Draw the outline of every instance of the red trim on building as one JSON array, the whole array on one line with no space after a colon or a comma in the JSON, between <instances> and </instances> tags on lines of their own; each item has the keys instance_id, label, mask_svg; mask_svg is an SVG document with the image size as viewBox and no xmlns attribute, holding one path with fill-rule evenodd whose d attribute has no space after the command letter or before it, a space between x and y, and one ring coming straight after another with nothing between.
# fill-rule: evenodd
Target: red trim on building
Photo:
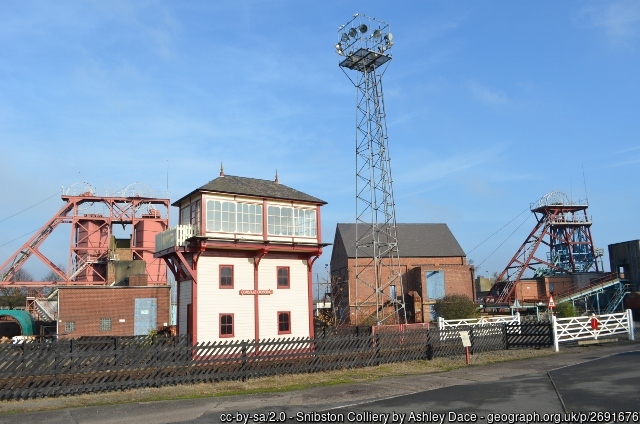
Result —
<instances>
[{"instance_id":1,"label":"red trim on building","mask_svg":"<svg viewBox=\"0 0 640 424\"><path fill-rule=\"evenodd\" d=\"M316 235L318 244L322 244L322 232L321 219L320 206L316 206L316 215L317 233Z\"/></svg>"},{"instance_id":2,"label":"red trim on building","mask_svg":"<svg viewBox=\"0 0 640 424\"><path fill-rule=\"evenodd\" d=\"M278 310L277 315L278 335L285 334L291 334L292 330L292 326L291 313L290 311L279 311ZM285 318L286 315L286 320L282 320L282 325L288 324L288 330L281 330L281 317Z\"/></svg>"},{"instance_id":3,"label":"red trim on building","mask_svg":"<svg viewBox=\"0 0 640 424\"><path fill-rule=\"evenodd\" d=\"M268 215L267 206L267 202L266 197L263 201L262 225L263 227L263 239L266 243L268 239L268 218L267 220Z\"/></svg>"},{"instance_id":4,"label":"red trim on building","mask_svg":"<svg viewBox=\"0 0 640 424\"><path fill-rule=\"evenodd\" d=\"M308 271L307 269L308 297L308 303L309 325L309 336L312 340L315 336L315 330L313 314L313 303L312 268L315 261L319 258L323 251L320 248L315 256L307 259L307 263Z\"/></svg>"},{"instance_id":5,"label":"red trim on building","mask_svg":"<svg viewBox=\"0 0 640 424\"><path fill-rule=\"evenodd\" d=\"M260 337L259 314L259 295L257 294L259 289L259 280L258 271L260 262L263 257L268 254L268 249L264 248L254 257L254 290L257 292L254 296L254 339L259 341Z\"/></svg>"},{"instance_id":6,"label":"red trim on building","mask_svg":"<svg viewBox=\"0 0 640 424\"><path fill-rule=\"evenodd\" d=\"M220 313L219 316L219 337L222 338L231 338L235 337L235 318L233 313ZM223 325L227 326L231 325L231 334L223 334ZM223 323L222 321L223 317L228 317L230 316L231 318L231 323Z\"/></svg>"},{"instance_id":7,"label":"red trim on building","mask_svg":"<svg viewBox=\"0 0 640 424\"><path fill-rule=\"evenodd\" d=\"M232 265L219 265L219 289L233 289L234 287L234 266ZM229 268L231 272L230 279L230 284L223 284L223 268ZM228 277L224 276L225 280Z\"/></svg>"}]
</instances>

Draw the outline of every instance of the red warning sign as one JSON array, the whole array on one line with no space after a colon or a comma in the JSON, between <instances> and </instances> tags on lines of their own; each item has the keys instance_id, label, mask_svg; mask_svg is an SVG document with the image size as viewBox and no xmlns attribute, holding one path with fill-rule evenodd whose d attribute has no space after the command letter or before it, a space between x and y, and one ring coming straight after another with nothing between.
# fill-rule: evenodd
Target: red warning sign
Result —
<instances>
[{"instance_id":1,"label":"red warning sign","mask_svg":"<svg viewBox=\"0 0 640 424\"><path fill-rule=\"evenodd\" d=\"M549 296L548 304L548 308L555 308L556 306L555 302L552 295Z\"/></svg>"},{"instance_id":2,"label":"red warning sign","mask_svg":"<svg viewBox=\"0 0 640 424\"><path fill-rule=\"evenodd\" d=\"M594 330L598 330L599 326L599 321L595 315L593 313L590 321L591 327Z\"/></svg>"}]
</instances>

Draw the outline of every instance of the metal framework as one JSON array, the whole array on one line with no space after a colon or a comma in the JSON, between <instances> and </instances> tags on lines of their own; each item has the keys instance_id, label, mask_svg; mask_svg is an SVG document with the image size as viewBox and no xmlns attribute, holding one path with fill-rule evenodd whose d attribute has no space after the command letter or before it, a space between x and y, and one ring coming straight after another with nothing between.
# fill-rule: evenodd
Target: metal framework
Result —
<instances>
[{"instance_id":1,"label":"metal framework","mask_svg":"<svg viewBox=\"0 0 640 424\"><path fill-rule=\"evenodd\" d=\"M65 203L52 218L0 266L0 286L33 287L42 287L60 285L106 285L116 282L108 280L108 266L110 262L121 260L145 260L148 284L166 284L166 268L162 261L153 257L155 246L155 234L168 228L169 199L155 198L147 187L136 182L124 190L105 196L96 195L94 189L87 183L72 185L61 197ZM57 266L39 250L43 242L62 223L72 223L69 256L69 271L65 272ZM38 258L57 276L56 281L15 281L14 277L28 259L33 256ZM116 224L133 226L131 237L124 249L119 249L113 236L113 228ZM123 252L126 256L120 257Z\"/></svg>"},{"instance_id":2,"label":"metal framework","mask_svg":"<svg viewBox=\"0 0 640 424\"><path fill-rule=\"evenodd\" d=\"M355 324L375 319L375 324L394 324L407 322L397 238L396 223L385 111L382 88L382 77L392 56L393 37L387 23L357 13L351 20L338 28L338 41L335 46L340 59L339 65L355 86L357 94L356 107L356 232L355 285L355 297L351 303L355 310ZM346 69L357 72L354 80L347 74Z\"/></svg>"},{"instance_id":3,"label":"metal framework","mask_svg":"<svg viewBox=\"0 0 640 424\"><path fill-rule=\"evenodd\" d=\"M603 254L595 249L590 228L592 224L587 214L588 203L585 199L574 202L563 192L555 191L545 195L537 202L531 203L530 208L537 222L534 228L496 281L484 302L502 304L514 301L516 285L528 269L533 271L535 277L576 273L580 272L601 271L597 260ZM543 259L536 253L541 245L545 245L548 249Z\"/></svg>"}]
</instances>

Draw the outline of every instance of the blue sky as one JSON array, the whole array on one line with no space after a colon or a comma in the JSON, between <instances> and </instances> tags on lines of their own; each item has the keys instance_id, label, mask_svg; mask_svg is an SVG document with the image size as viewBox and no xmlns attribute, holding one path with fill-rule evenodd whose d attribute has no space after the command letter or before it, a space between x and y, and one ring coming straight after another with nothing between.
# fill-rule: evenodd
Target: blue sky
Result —
<instances>
[{"instance_id":1,"label":"blue sky","mask_svg":"<svg viewBox=\"0 0 640 424\"><path fill-rule=\"evenodd\" d=\"M0 181L0 263L13 253L27 238L17 238L42 226L62 204L56 192L76 182L87 181L101 193L139 181L160 192L168 187L173 201L217 176L222 161L227 174L271 180L278 169L280 182L328 201L322 216L324 242L332 242L336 223L355 221L355 89L340 69L334 47L337 28L358 12L388 22L394 35L393 57L383 81L398 222L446 222L467 253L509 221L508 226L469 254L483 275L502 270L535 224L529 211L515 218L548 191L560 190L576 198L585 198L584 172L596 247L639 238L638 211L640 207L640 77L640 4L636 1L496 1L474 2L448 1L334 1L314 2L292 1L166 1L38 2L0 1ZM61 226L41 249L55 262L67 263L69 226ZM39 279L47 272L34 258L25 267ZM320 274L330 259L330 248L315 265ZM10 216L47 198L44 202L15 216Z\"/></svg>"}]
</instances>

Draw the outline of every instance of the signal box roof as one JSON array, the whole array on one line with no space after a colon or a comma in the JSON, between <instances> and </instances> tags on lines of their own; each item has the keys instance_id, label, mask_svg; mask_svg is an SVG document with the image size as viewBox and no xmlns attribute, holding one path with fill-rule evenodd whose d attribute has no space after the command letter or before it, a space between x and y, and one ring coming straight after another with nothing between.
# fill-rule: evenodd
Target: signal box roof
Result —
<instances>
[{"instance_id":1,"label":"signal box roof","mask_svg":"<svg viewBox=\"0 0 640 424\"><path fill-rule=\"evenodd\" d=\"M323 205L328 203L320 199L289 187L274 181L242 177L225 175L217 178L184 196L173 203L172 206L179 206L183 199L187 198L197 192L205 192L235 194L275 199L299 201Z\"/></svg>"}]
</instances>

